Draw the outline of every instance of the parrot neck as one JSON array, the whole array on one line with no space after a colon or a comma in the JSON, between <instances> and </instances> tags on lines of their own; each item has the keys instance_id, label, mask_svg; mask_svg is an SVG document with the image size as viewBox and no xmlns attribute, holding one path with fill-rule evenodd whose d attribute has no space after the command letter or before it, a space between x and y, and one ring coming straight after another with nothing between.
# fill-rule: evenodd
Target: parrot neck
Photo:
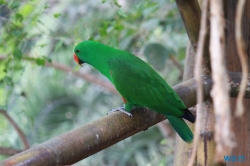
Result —
<instances>
[{"instance_id":1,"label":"parrot neck","mask_svg":"<svg viewBox=\"0 0 250 166\"><path fill-rule=\"evenodd\" d=\"M112 82L112 80L110 72L110 61L114 59L118 59L116 58L119 57L121 51L107 46L103 45L99 43L96 43L98 47L98 49L95 45L91 47L88 47L87 53L89 54L89 59L86 60L86 63L88 63L98 70L99 71L104 75Z\"/></svg>"},{"instance_id":2,"label":"parrot neck","mask_svg":"<svg viewBox=\"0 0 250 166\"><path fill-rule=\"evenodd\" d=\"M98 61L94 61L96 62L89 65L91 65L95 68L105 76L112 82L112 81L109 69L108 62L109 61L102 59L104 60L99 59Z\"/></svg>"},{"instance_id":3,"label":"parrot neck","mask_svg":"<svg viewBox=\"0 0 250 166\"><path fill-rule=\"evenodd\" d=\"M115 57L114 54L116 53L112 51L114 50L109 49L108 51L105 49L96 49L94 55L99 55L97 56L93 56L91 57L96 58L91 60L90 59L89 64L95 68L105 76L112 82L112 79L110 74L110 70L109 61L113 59ZM93 50L92 51L93 53Z\"/></svg>"}]
</instances>

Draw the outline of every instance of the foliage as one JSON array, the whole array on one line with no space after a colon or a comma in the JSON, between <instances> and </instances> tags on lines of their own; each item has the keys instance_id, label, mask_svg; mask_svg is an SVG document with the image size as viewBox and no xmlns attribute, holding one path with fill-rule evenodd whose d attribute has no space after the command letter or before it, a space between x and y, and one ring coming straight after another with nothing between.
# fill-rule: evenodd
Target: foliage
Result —
<instances>
[{"instance_id":1,"label":"foliage","mask_svg":"<svg viewBox=\"0 0 250 166\"><path fill-rule=\"evenodd\" d=\"M69 73L64 73L53 68L46 66L46 62L58 62L76 68L72 56L73 46L84 40L90 39L131 52L153 65L161 74L172 85L180 81L176 77L180 71L171 61L168 56L173 55L178 59L179 63L183 64L185 46L187 39L176 7L172 0L147 0L143 1L107 0L52 1L27 0L17 1L0 0L0 57L5 57L0 62L0 97L0 108L6 110L24 132L31 146L38 144L60 134L99 118L107 113L110 109L122 104L121 99L104 88L76 77ZM173 140L169 138L163 146L160 142L164 139L158 129L154 126L153 128L125 140L107 149L76 164L97 165L164 165L168 162L172 162L173 148ZM16 132L4 117L0 115L0 146L11 147L22 150L23 146ZM94 74L104 81L108 81L91 67L84 65L79 71ZM149 47L152 51L150 55L146 53ZM170 156L166 156L166 151Z\"/></svg>"}]
</instances>

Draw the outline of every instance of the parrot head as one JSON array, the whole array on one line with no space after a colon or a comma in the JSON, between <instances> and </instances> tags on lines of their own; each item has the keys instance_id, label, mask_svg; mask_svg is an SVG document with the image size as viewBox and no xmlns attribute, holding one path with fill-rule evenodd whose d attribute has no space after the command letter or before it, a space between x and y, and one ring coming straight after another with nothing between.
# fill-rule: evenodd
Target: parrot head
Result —
<instances>
[{"instance_id":1,"label":"parrot head","mask_svg":"<svg viewBox=\"0 0 250 166\"><path fill-rule=\"evenodd\" d=\"M86 59L88 59L88 53L87 53L88 51L87 50L89 49L88 42L90 41L84 41L86 42L82 42L77 45L74 49L74 59L76 63L82 66L82 64L86 62L85 58Z\"/></svg>"},{"instance_id":2,"label":"parrot head","mask_svg":"<svg viewBox=\"0 0 250 166\"><path fill-rule=\"evenodd\" d=\"M102 46L102 44L94 41L86 41L79 43L74 49L74 58L75 62L82 66L83 62L84 63L92 64L90 63L98 60L99 51L97 50L100 50L100 46Z\"/></svg>"}]
</instances>

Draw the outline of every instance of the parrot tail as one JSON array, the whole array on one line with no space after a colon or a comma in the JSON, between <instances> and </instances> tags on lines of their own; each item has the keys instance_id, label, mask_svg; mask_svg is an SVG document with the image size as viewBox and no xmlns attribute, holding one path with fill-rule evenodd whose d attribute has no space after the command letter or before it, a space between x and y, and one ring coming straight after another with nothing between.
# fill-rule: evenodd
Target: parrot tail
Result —
<instances>
[{"instance_id":1,"label":"parrot tail","mask_svg":"<svg viewBox=\"0 0 250 166\"><path fill-rule=\"evenodd\" d=\"M181 117L169 116L167 116L168 119L170 123L179 135L185 142L190 143L192 142L193 138L193 134L192 132L185 122Z\"/></svg>"},{"instance_id":2,"label":"parrot tail","mask_svg":"<svg viewBox=\"0 0 250 166\"><path fill-rule=\"evenodd\" d=\"M181 117L191 122L192 123L193 123L195 122L195 118L193 114L187 109L183 110L185 111L184 115Z\"/></svg>"}]
</instances>

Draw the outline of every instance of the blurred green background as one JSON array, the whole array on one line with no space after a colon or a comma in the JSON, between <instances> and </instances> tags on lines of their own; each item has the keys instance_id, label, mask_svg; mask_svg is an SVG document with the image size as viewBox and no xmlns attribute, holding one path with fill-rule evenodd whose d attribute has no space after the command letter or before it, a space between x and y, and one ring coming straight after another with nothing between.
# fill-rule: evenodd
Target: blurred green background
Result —
<instances>
[{"instance_id":1,"label":"blurred green background","mask_svg":"<svg viewBox=\"0 0 250 166\"><path fill-rule=\"evenodd\" d=\"M31 147L43 142L56 136L105 116L109 110L123 104L119 95L114 94L106 88L73 75L71 72L64 72L54 67L49 67L46 62L55 62L69 67L73 70L96 77L108 84L108 80L92 67L86 64L81 68L75 64L72 57L74 46L84 40L95 40L107 45L128 51L140 57L154 67L171 86L180 82L184 63L186 45L188 40L177 8L174 0L77 0L73 1L59 0L23 0L19 1L9 0L0 0L0 109L5 110L18 125L24 133ZM140 166L172 165L174 149L174 137L166 134L156 126L148 129L75 164L87 166L105 165L114 166L136 165ZM21 150L25 148L17 132L5 117L0 113L0 147L6 147ZM0 161L10 156L0 154Z\"/></svg>"}]
</instances>

